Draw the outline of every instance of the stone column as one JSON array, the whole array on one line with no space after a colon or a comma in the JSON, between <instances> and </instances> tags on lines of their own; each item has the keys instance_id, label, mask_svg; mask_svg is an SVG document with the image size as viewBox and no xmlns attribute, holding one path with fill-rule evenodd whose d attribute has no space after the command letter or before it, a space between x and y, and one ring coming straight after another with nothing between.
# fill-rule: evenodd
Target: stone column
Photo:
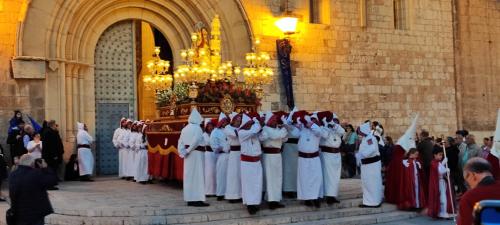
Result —
<instances>
[{"instance_id":1,"label":"stone column","mask_svg":"<svg viewBox=\"0 0 500 225\"><path fill-rule=\"evenodd\" d=\"M66 141L70 142L74 142L75 135L73 131L74 131L74 119L72 111L73 109L73 102L72 95L73 91L72 80L72 73L74 66L73 64L66 64L65 79L64 86L65 84L66 92L66 124Z\"/></svg>"}]
</instances>

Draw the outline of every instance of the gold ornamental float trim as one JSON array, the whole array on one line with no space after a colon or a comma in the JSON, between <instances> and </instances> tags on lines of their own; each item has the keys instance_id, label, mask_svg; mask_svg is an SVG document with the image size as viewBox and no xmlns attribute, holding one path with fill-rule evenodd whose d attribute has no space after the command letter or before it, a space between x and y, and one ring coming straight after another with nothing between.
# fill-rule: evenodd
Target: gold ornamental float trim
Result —
<instances>
[{"instance_id":1,"label":"gold ornamental float trim","mask_svg":"<svg viewBox=\"0 0 500 225\"><path fill-rule=\"evenodd\" d=\"M164 149L160 147L162 146L158 145L156 147L152 147L152 146L148 144L148 152L149 152L153 154L159 153L161 155L167 155L171 153L173 153L179 156L177 148L176 148L173 146L168 147L170 148Z\"/></svg>"}]
</instances>

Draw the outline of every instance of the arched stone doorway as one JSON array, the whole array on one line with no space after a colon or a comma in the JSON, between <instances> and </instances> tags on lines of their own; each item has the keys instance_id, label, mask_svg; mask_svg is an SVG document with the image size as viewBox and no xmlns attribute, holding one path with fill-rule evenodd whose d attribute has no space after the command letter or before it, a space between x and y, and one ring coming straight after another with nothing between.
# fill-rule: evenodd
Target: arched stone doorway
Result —
<instances>
[{"instance_id":1,"label":"arched stone doorway","mask_svg":"<svg viewBox=\"0 0 500 225\"><path fill-rule=\"evenodd\" d=\"M95 48L99 39L105 30L118 22L126 20L138 20L145 21L153 25L165 35L174 53L174 62L180 62L178 54L180 50L189 46L190 40L190 33L194 31L194 25L199 21L209 24L214 15L220 14L223 32L222 40L224 48L222 52L224 57L230 58L240 64L244 63L244 53L251 50L251 28L240 0L225 0L215 1L193 0L174 1L166 0L153 0L149 1L137 0L97 0L75 1L43 0L30 0L25 16L21 15L17 38L15 59L29 63L45 65L46 70L45 79L45 114L47 118L55 119L60 123L61 133L64 138L67 158L74 150L76 127L76 121L81 121L87 124L92 135L96 135L95 68Z\"/></svg>"}]
</instances>

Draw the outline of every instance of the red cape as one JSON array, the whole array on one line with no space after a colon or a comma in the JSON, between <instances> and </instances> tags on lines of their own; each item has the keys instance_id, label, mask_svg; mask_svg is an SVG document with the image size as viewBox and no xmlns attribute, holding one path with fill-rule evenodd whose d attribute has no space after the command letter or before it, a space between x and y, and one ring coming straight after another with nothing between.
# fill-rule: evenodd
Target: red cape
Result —
<instances>
[{"instance_id":1,"label":"red cape","mask_svg":"<svg viewBox=\"0 0 500 225\"><path fill-rule=\"evenodd\" d=\"M436 160L432 160L430 167L429 185L428 202L428 208L427 215L433 218L438 218L440 210L440 201L439 180L440 176L439 175L438 167L440 162ZM452 208L449 189L446 183L447 211L448 213L452 213Z\"/></svg>"},{"instance_id":2,"label":"red cape","mask_svg":"<svg viewBox=\"0 0 500 225\"><path fill-rule=\"evenodd\" d=\"M404 167L403 177L403 181L400 187L400 191L401 195L398 204L398 208L404 210L416 208L416 200L415 185L416 185L414 177L415 171L414 163L419 162L412 159L408 159L409 167ZM417 166L418 176L417 180L419 187L419 208L425 208L426 206L425 188L423 181L423 169Z\"/></svg>"},{"instance_id":3,"label":"red cape","mask_svg":"<svg viewBox=\"0 0 500 225\"><path fill-rule=\"evenodd\" d=\"M400 199L400 187L402 183L403 179L403 173L404 167L402 161L406 152L400 145L395 145L393 151L391 160L387 167L385 180L385 201L389 203L395 204L399 203Z\"/></svg>"},{"instance_id":4,"label":"red cape","mask_svg":"<svg viewBox=\"0 0 500 225\"><path fill-rule=\"evenodd\" d=\"M500 180L500 166L499 159L495 156L493 154L489 153L486 159L491 165L492 171L493 177L494 175L495 180Z\"/></svg>"}]
</instances>

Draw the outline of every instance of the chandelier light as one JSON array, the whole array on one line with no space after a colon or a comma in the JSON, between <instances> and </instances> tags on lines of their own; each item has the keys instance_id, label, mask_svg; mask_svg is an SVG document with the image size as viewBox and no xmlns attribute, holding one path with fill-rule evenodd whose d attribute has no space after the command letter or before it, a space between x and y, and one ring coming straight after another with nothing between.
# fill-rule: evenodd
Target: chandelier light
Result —
<instances>
[{"instance_id":1,"label":"chandelier light","mask_svg":"<svg viewBox=\"0 0 500 225\"><path fill-rule=\"evenodd\" d=\"M162 90L171 88L173 80L172 75L167 73L170 66L170 62L166 60L162 60L159 55L160 53L160 47L155 46L153 55L153 59L149 60L146 64L146 66L150 74L143 76L143 81L144 85L147 90Z\"/></svg>"},{"instance_id":2,"label":"chandelier light","mask_svg":"<svg viewBox=\"0 0 500 225\"><path fill-rule=\"evenodd\" d=\"M254 89L256 93L258 98L263 98L263 90L262 85L270 84L273 80L273 76L274 74L273 69L269 67L268 63L270 59L270 54L259 49L260 39L256 38L254 42L253 51L246 54L245 58L247 62L246 66L243 69L243 73L245 85L250 88Z\"/></svg>"}]
</instances>

